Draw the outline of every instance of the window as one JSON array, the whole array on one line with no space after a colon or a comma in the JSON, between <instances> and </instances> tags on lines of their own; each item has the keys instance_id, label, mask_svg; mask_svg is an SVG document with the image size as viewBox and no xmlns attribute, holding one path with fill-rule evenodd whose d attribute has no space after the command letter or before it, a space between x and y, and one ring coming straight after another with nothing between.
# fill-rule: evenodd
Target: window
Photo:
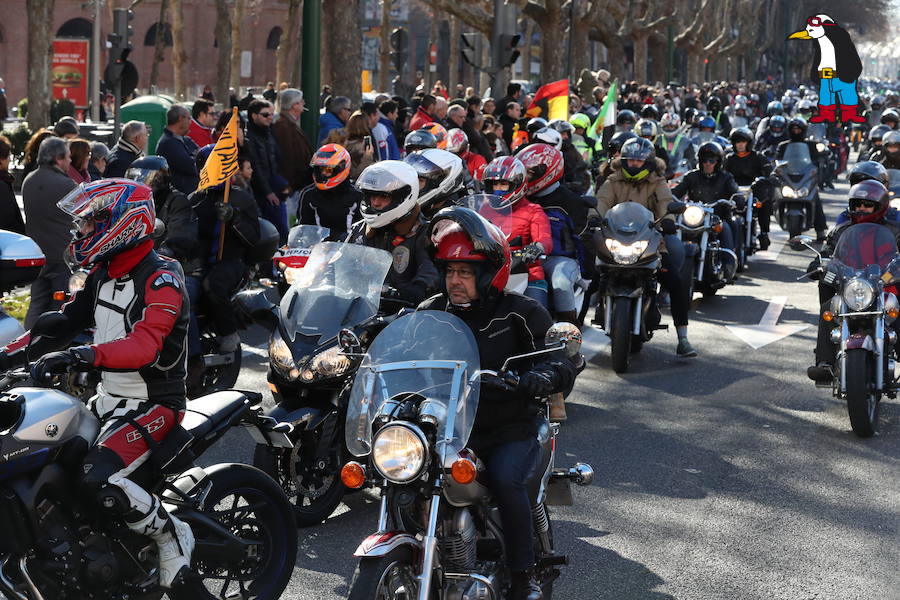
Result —
<instances>
[{"instance_id":1,"label":"window","mask_svg":"<svg viewBox=\"0 0 900 600\"><path fill-rule=\"evenodd\" d=\"M65 22L56 32L56 37L73 38L84 38L91 39L93 26L91 21L81 18L75 18Z\"/></svg>"},{"instance_id":2,"label":"window","mask_svg":"<svg viewBox=\"0 0 900 600\"><path fill-rule=\"evenodd\" d=\"M144 46L154 47L156 42L157 29L160 23L153 23L147 31L144 42ZM163 32L164 44L167 48L173 46L173 41L171 27L170 23L163 23Z\"/></svg>"},{"instance_id":3,"label":"window","mask_svg":"<svg viewBox=\"0 0 900 600\"><path fill-rule=\"evenodd\" d=\"M266 44L266 48L269 50L275 50L279 47L280 41L283 31L281 27L275 26L277 27L273 27L269 33Z\"/></svg>"}]
</instances>

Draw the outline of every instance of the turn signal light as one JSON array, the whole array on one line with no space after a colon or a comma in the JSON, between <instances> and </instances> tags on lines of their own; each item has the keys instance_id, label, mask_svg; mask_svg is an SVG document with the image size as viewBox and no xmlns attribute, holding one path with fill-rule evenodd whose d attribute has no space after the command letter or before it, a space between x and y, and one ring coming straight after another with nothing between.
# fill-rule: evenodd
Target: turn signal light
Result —
<instances>
[{"instance_id":1,"label":"turn signal light","mask_svg":"<svg viewBox=\"0 0 900 600\"><path fill-rule=\"evenodd\" d=\"M900 317L900 308L895 307L891 307L886 310L886 313L889 318L896 319L899 315Z\"/></svg>"},{"instance_id":2,"label":"turn signal light","mask_svg":"<svg viewBox=\"0 0 900 600\"><path fill-rule=\"evenodd\" d=\"M470 458L460 458L453 463L451 469L451 475L454 481L463 485L471 483L474 481L477 475L477 471L475 463Z\"/></svg>"},{"instance_id":3,"label":"turn signal light","mask_svg":"<svg viewBox=\"0 0 900 600\"><path fill-rule=\"evenodd\" d=\"M824 311L822 314L822 319L827 322L831 322L834 318L834 314L830 311Z\"/></svg>"},{"instance_id":4,"label":"turn signal light","mask_svg":"<svg viewBox=\"0 0 900 600\"><path fill-rule=\"evenodd\" d=\"M723 226L721 222L720 222L713 225L712 228L716 233L721 233L722 229L723 231Z\"/></svg>"},{"instance_id":5,"label":"turn signal light","mask_svg":"<svg viewBox=\"0 0 900 600\"><path fill-rule=\"evenodd\" d=\"M365 482L365 469L359 462L349 462L343 466L340 474L342 483L348 488L355 489L362 487Z\"/></svg>"},{"instance_id":6,"label":"turn signal light","mask_svg":"<svg viewBox=\"0 0 900 600\"><path fill-rule=\"evenodd\" d=\"M764 204L760 201L755 201L754 204L754 208L756 208L758 209L762 207L763 205Z\"/></svg>"},{"instance_id":7,"label":"turn signal light","mask_svg":"<svg viewBox=\"0 0 900 600\"><path fill-rule=\"evenodd\" d=\"M53 292L52 297L54 301L64 301L68 298L66 292L62 291L55 291L57 292Z\"/></svg>"}]
</instances>

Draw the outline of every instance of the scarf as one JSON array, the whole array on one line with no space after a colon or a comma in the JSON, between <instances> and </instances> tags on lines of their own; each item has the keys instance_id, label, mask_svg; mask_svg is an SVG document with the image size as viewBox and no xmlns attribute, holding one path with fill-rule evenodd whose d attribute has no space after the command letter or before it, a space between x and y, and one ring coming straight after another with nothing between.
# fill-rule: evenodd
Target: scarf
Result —
<instances>
[{"instance_id":1,"label":"scarf","mask_svg":"<svg viewBox=\"0 0 900 600\"><path fill-rule=\"evenodd\" d=\"M124 150L129 152L135 154L137 159L145 155L142 150L132 143L128 141L123 138L120 138L116 145Z\"/></svg>"}]
</instances>

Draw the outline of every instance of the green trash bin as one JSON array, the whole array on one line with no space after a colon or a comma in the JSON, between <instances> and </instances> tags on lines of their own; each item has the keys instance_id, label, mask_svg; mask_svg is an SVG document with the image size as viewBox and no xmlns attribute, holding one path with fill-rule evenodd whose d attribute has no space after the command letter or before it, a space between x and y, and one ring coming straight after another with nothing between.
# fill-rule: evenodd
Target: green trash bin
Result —
<instances>
[{"instance_id":1,"label":"green trash bin","mask_svg":"<svg viewBox=\"0 0 900 600\"><path fill-rule=\"evenodd\" d=\"M137 98L121 106L121 120L123 124L132 120L142 121L148 126L149 138L146 154L150 155L155 154L156 145L166 126L166 113L175 101L167 97L159 95L145 95Z\"/></svg>"}]
</instances>

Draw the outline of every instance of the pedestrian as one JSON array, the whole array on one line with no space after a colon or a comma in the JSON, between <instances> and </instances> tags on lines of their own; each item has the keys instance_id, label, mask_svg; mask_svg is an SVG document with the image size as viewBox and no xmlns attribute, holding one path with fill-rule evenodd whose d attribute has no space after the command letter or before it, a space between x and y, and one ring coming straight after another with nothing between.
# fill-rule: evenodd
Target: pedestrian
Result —
<instances>
[{"instance_id":1,"label":"pedestrian","mask_svg":"<svg viewBox=\"0 0 900 600\"><path fill-rule=\"evenodd\" d=\"M336 129L343 128L352 113L350 99L343 96L331 97L331 101L327 103L325 112L320 115L319 124L319 133L317 142L320 146L323 140L327 137L332 130Z\"/></svg>"},{"instance_id":2,"label":"pedestrian","mask_svg":"<svg viewBox=\"0 0 900 600\"><path fill-rule=\"evenodd\" d=\"M251 102L253 102L256 98L254 94L255 91L254 88L248 88L245 96L239 101L238 106L239 110L243 111L247 110Z\"/></svg>"},{"instance_id":3,"label":"pedestrian","mask_svg":"<svg viewBox=\"0 0 900 600\"><path fill-rule=\"evenodd\" d=\"M4 120L8 118L8 105L7 98L5 93L6 92L4 79L0 78L0 121Z\"/></svg>"},{"instance_id":4,"label":"pedestrian","mask_svg":"<svg viewBox=\"0 0 900 600\"><path fill-rule=\"evenodd\" d=\"M133 162L145 154L149 136L145 123L134 120L128 122L123 126L121 136L108 155L106 162L106 168L103 172L103 178L123 178L127 170Z\"/></svg>"},{"instance_id":5,"label":"pedestrian","mask_svg":"<svg viewBox=\"0 0 900 600\"><path fill-rule=\"evenodd\" d=\"M269 81L265 89L262 94L263 98L269 102L274 105L277 98L277 93L274 82Z\"/></svg>"},{"instance_id":6,"label":"pedestrian","mask_svg":"<svg viewBox=\"0 0 900 600\"><path fill-rule=\"evenodd\" d=\"M347 139L344 145L350 155L351 163L349 179L354 182L365 168L375 162L374 147L372 140L372 132L368 124L368 119L361 111L355 111L346 124Z\"/></svg>"},{"instance_id":7,"label":"pedestrian","mask_svg":"<svg viewBox=\"0 0 900 600\"><path fill-rule=\"evenodd\" d=\"M184 106L176 104L168 109L166 115L167 125L157 144L156 154L165 158L169 166L173 185L184 194L189 194L196 190L199 183L199 176L196 168L195 157L198 148L190 138L186 137L191 121L191 114Z\"/></svg>"},{"instance_id":8,"label":"pedestrian","mask_svg":"<svg viewBox=\"0 0 900 600\"><path fill-rule=\"evenodd\" d=\"M279 172L287 181L292 192L297 192L312 183L309 164L313 154L313 150L307 137L300 124L300 118L305 109L305 101L301 90L293 88L287 88L279 93L278 99L279 115L271 129L277 143L280 154Z\"/></svg>"},{"instance_id":9,"label":"pedestrian","mask_svg":"<svg viewBox=\"0 0 900 600\"><path fill-rule=\"evenodd\" d=\"M518 123L521 117L522 110L520 103L513 101L506 104L506 110L499 116L498 121L502 126L502 137L507 147L512 148L513 144L513 138L518 129Z\"/></svg>"},{"instance_id":10,"label":"pedestrian","mask_svg":"<svg viewBox=\"0 0 900 600\"><path fill-rule=\"evenodd\" d=\"M72 159L66 140L53 136L42 141L38 153L38 168L25 179L22 190L27 235L37 243L45 257L45 263L31 287L31 298L24 325L29 330L41 314L48 311L58 310L62 304L61 300L54 300L54 292L67 290L71 272L65 261L65 250L71 238L72 221L70 216L57 207L57 203L77 186L67 174Z\"/></svg>"},{"instance_id":11,"label":"pedestrian","mask_svg":"<svg viewBox=\"0 0 900 600\"><path fill-rule=\"evenodd\" d=\"M229 108L233 108L239 106L240 102L234 89L235 88L229 88Z\"/></svg>"},{"instance_id":12,"label":"pedestrian","mask_svg":"<svg viewBox=\"0 0 900 600\"><path fill-rule=\"evenodd\" d=\"M216 119L214 108L214 104L210 101L200 98L194 102L191 111L191 120L187 136L200 148L212 143L212 127L215 123Z\"/></svg>"},{"instance_id":13,"label":"pedestrian","mask_svg":"<svg viewBox=\"0 0 900 600\"><path fill-rule=\"evenodd\" d=\"M109 150L105 144L101 142L91 142L91 158L88 166L88 170L92 182L103 178L103 174L106 168Z\"/></svg>"},{"instance_id":14,"label":"pedestrian","mask_svg":"<svg viewBox=\"0 0 900 600\"><path fill-rule=\"evenodd\" d=\"M507 113L507 106L511 103L515 102L521 105L522 97L523 93L521 84L517 83L508 83L506 91L506 95L497 102L493 114L498 117L502 116L503 114Z\"/></svg>"},{"instance_id":15,"label":"pedestrian","mask_svg":"<svg viewBox=\"0 0 900 600\"><path fill-rule=\"evenodd\" d=\"M360 110L366 118L368 127L371 131L371 142L375 149L374 160L388 160L388 143L387 139L390 134L388 127L382 124L380 120L381 115L375 103L366 101L362 103Z\"/></svg>"},{"instance_id":16,"label":"pedestrian","mask_svg":"<svg viewBox=\"0 0 900 600\"><path fill-rule=\"evenodd\" d=\"M91 150L90 143L85 139L75 138L68 141L71 159L67 174L76 184L91 182L91 177L88 171L88 167L91 157Z\"/></svg>"},{"instance_id":17,"label":"pedestrian","mask_svg":"<svg viewBox=\"0 0 900 600\"><path fill-rule=\"evenodd\" d=\"M400 148L396 136L395 127L399 111L398 103L388 99L381 102L378 106L380 116L379 123L384 126L387 131L387 136L386 140L387 148L386 156L382 153L382 160L401 160L401 155Z\"/></svg>"},{"instance_id":18,"label":"pedestrian","mask_svg":"<svg viewBox=\"0 0 900 600\"><path fill-rule=\"evenodd\" d=\"M50 137L56 137L52 130L45 128L41 128L33 134L26 144L23 155L22 164L23 171L22 176L23 181L29 174L38 168L38 154L41 143L46 139Z\"/></svg>"},{"instance_id":19,"label":"pedestrian","mask_svg":"<svg viewBox=\"0 0 900 600\"><path fill-rule=\"evenodd\" d=\"M215 102L215 98L210 86L205 84L202 93L200 97L203 99L207 100L213 104Z\"/></svg>"},{"instance_id":20,"label":"pedestrian","mask_svg":"<svg viewBox=\"0 0 900 600\"><path fill-rule=\"evenodd\" d=\"M409 130L414 131L424 126L426 124L436 121L435 112L436 98L430 94L426 94L422 98L414 116L412 118L409 125Z\"/></svg>"},{"instance_id":21,"label":"pedestrian","mask_svg":"<svg viewBox=\"0 0 900 600\"><path fill-rule=\"evenodd\" d=\"M496 103L494 99L490 97L486 97L488 98L484 98L482 105L482 113L485 115L489 115L493 116L496 109Z\"/></svg>"},{"instance_id":22,"label":"pedestrian","mask_svg":"<svg viewBox=\"0 0 900 600\"><path fill-rule=\"evenodd\" d=\"M76 138L80 135L80 129L76 120L72 116L67 116L60 119L54 126L54 134L64 139L68 140Z\"/></svg>"},{"instance_id":23,"label":"pedestrian","mask_svg":"<svg viewBox=\"0 0 900 600\"><path fill-rule=\"evenodd\" d=\"M322 87L320 95L320 106L325 106L327 101L332 95L332 89L330 85L325 84Z\"/></svg>"},{"instance_id":24,"label":"pedestrian","mask_svg":"<svg viewBox=\"0 0 900 600\"><path fill-rule=\"evenodd\" d=\"M264 100L254 100L247 108L248 122L246 137L246 147L250 155L252 167L252 186L255 198L263 217L272 222L278 230L281 238L281 244L286 243L288 230L285 198L289 190L288 181L280 175L278 145L271 129L274 112L272 105Z\"/></svg>"},{"instance_id":25,"label":"pedestrian","mask_svg":"<svg viewBox=\"0 0 900 600\"><path fill-rule=\"evenodd\" d=\"M12 231L25 235L25 226L22 215L17 203L13 188L13 178L9 171L11 152L11 143L7 137L0 135L0 229Z\"/></svg>"},{"instance_id":26,"label":"pedestrian","mask_svg":"<svg viewBox=\"0 0 900 600\"><path fill-rule=\"evenodd\" d=\"M467 101L467 109L465 118L462 127L469 141L471 151L483 157L487 163L494 159L494 155L490 145L482 132L483 125L485 116L480 109L482 103L480 98L476 96L472 96Z\"/></svg>"},{"instance_id":27,"label":"pedestrian","mask_svg":"<svg viewBox=\"0 0 900 600\"><path fill-rule=\"evenodd\" d=\"M444 125L446 125L446 121L449 105L447 99L442 96L438 96L435 98L434 115L434 122Z\"/></svg>"}]
</instances>

